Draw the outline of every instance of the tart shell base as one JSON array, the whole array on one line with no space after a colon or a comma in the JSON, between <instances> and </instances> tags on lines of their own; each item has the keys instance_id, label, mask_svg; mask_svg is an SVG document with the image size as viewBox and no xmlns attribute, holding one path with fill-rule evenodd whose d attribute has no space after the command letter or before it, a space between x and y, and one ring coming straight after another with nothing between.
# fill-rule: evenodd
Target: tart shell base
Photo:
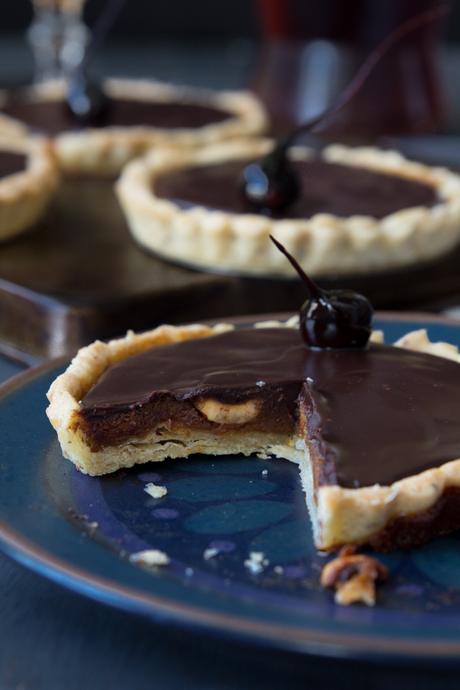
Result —
<instances>
[{"instance_id":1,"label":"tart shell base","mask_svg":"<svg viewBox=\"0 0 460 690\"><path fill-rule=\"evenodd\" d=\"M116 175L128 161L154 147L177 148L183 150L204 146L223 140L260 134L267 128L268 120L262 105L249 91L215 92L204 89L197 89L147 80L109 79L103 83L107 93L110 97L161 103L172 101L213 106L228 112L229 118L221 122L213 123L197 128L168 129L154 126L110 126L95 128L89 127L79 130L62 132L53 139L56 155L62 170L69 174L87 173L101 175ZM59 81L52 81L29 89L29 97L38 100L63 101L65 94L65 84ZM0 135L20 139L28 135L28 127L21 122L0 113ZM6 93L0 94L0 104L8 98Z\"/></svg>"},{"instance_id":2,"label":"tart shell base","mask_svg":"<svg viewBox=\"0 0 460 690\"><path fill-rule=\"evenodd\" d=\"M58 184L58 167L51 143L36 138L21 142L0 142L0 146L6 150L25 154L28 158L26 168L21 172L0 178L0 241L8 240L27 230L37 222L45 210Z\"/></svg>"},{"instance_id":3,"label":"tart shell base","mask_svg":"<svg viewBox=\"0 0 460 690\"><path fill-rule=\"evenodd\" d=\"M439 196L439 203L432 207L418 207L401 210L380 219L364 216L337 217L323 212L306 219L275 219L249 213L237 214L196 206L186 209L155 194L155 181L158 176L190 166L209 165L240 159L258 159L269 151L272 144L265 140L230 141L194 151L154 151L143 159L134 161L125 168L117 185L118 196L132 234L140 245L169 259L192 263L198 267L231 271L257 275L293 275L293 270L269 240L270 234L278 238L300 262L305 271L313 275L342 275L386 270L432 260L448 252L460 241L460 176L441 168L433 168L409 161L396 152L367 148L327 147L322 154L327 161L366 168L379 172L405 177L433 185ZM301 158L312 154L307 149L296 149L292 155Z\"/></svg>"}]
</instances>

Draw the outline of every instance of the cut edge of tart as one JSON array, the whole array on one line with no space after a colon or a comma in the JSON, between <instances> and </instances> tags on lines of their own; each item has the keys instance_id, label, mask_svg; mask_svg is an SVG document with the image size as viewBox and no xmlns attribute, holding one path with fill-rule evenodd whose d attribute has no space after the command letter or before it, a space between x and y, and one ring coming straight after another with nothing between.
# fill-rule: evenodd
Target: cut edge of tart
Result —
<instances>
[{"instance_id":1,"label":"cut edge of tart","mask_svg":"<svg viewBox=\"0 0 460 690\"><path fill-rule=\"evenodd\" d=\"M154 151L126 166L117 184L117 193L134 239L142 246L167 259L186 262L209 269L228 270L251 274L292 275L293 271L269 240L271 234L282 242L310 275L347 274L395 268L433 259L451 250L460 241L460 176L444 168L432 167L408 160L396 152L367 147L352 148L339 145L327 146L320 156L327 162L362 168L427 184L433 187L440 201L432 207L420 206L398 210L382 218L360 215L341 217L327 213L318 213L308 218L287 218L279 219L253 213L235 213L207 208L198 204L186 208L155 193L155 183L161 176L190 167L211 165L238 160L258 160L272 149L273 143L265 138L218 143L199 150L172 150ZM291 156L299 160L311 157L312 151L303 146L292 149Z\"/></svg>"},{"instance_id":2,"label":"cut edge of tart","mask_svg":"<svg viewBox=\"0 0 460 690\"><path fill-rule=\"evenodd\" d=\"M264 132L268 125L268 118L260 101L248 91L216 91L169 84L147 80L117 79L106 79L103 85L108 96L136 101L157 102L180 102L214 107L228 112L230 117L222 121L195 128L168 129L154 126L129 126L81 127L60 133L53 139L58 160L62 169L68 173L86 172L100 174L116 174L129 160L144 153L153 146L177 147L184 149L203 146L227 139L252 136ZM61 81L52 81L28 89L25 94L38 100L63 101L65 96L65 84ZM31 132L26 124L1 112L2 104L7 103L8 93L0 93L0 134L20 138Z\"/></svg>"},{"instance_id":3,"label":"cut edge of tart","mask_svg":"<svg viewBox=\"0 0 460 690\"><path fill-rule=\"evenodd\" d=\"M17 154L25 156L25 166L22 170L0 177L0 241L7 240L18 235L33 225L43 214L58 185L59 177L58 166L51 143L47 139L38 138L27 138L23 140L11 140L0 136L0 153Z\"/></svg>"},{"instance_id":4,"label":"cut edge of tart","mask_svg":"<svg viewBox=\"0 0 460 690\"><path fill-rule=\"evenodd\" d=\"M273 456L292 461L299 465L302 484L311 518L316 546L323 550L334 550L346 544L368 544L382 550L413 545L449 530L443 522L449 517L449 497L460 493L460 459L455 459L388 485L376 485L349 489L338 485L319 485L314 489L314 470L303 432L293 436L270 432L242 432L238 426L247 422L255 412L251 403L227 404L211 399L198 400L198 411L218 427L228 423L232 429L223 435L212 431L187 429L186 424L173 429L159 428L116 444L96 449L85 432L80 401L111 365L159 346L217 336L233 330L233 325L223 323L215 326L197 325L179 327L163 326L142 334L127 333L126 337L105 343L98 341L80 350L66 371L53 382L48 393L49 404L47 415L57 434L64 456L72 461L81 472L93 475L100 475L137 464L177 457L185 458L194 453L221 455L236 453L255 454L261 457ZM445 343L430 343L425 331L413 331L394 344L398 347L460 361L457 347ZM296 319L284 323L263 321L258 327L297 327ZM375 333L372 340L381 342L381 334Z\"/></svg>"}]
</instances>

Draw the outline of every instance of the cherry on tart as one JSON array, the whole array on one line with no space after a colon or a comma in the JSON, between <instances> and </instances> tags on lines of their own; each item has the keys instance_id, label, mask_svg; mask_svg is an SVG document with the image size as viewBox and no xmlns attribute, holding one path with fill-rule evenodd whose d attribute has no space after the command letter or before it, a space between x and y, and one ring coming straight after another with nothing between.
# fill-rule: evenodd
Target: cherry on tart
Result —
<instances>
[{"instance_id":1,"label":"cherry on tart","mask_svg":"<svg viewBox=\"0 0 460 690\"><path fill-rule=\"evenodd\" d=\"M368 544L383 550L411 546L460 527L460 371L458 350L447 345L432 346L422 333L407 334L402 348L355 339L355 328L368 330L369 306L361 312L362 298L351 294L345 302L334 295L313 294L310 286L310 303L326 302L334 308L326 310L334 333L344 335L345 341L333 348L325 330L325 314L303 309L300 319L304 327L317 319L323 323L318 331L308 327L306 343L297 325L268 323L266 328L234 328L230 325L173 327L165 325L142 335L133 335L105 344L98 342L80 351L65 373L56 379L49 391L48 417L56 430L64 454L82 471L96 476L141 463L201 453L216 456L237 453L290 460L298 463L318 549L334 549L347 544Z\"/></svg>"},{"instance_id":2,"label":"cherry on tart","mask_svg":"<svg viewBox=\"0 0 460 690\"><path fill-rule=\"evenodd\" d=\"M293 256L289 254L283 245L271 236L272 243L284 254L306 286L309 296L300 309L299 326L303 338L308 347L319 349L348 349L366 347L371 333L373 309L368 299L360 294L350 290L323 290L306 274Z\"/></svg>"},{"instance_id":3,"label":"cherry on tart","mask_svg":"<svg viewBox=\"0 0 460 690\"><path fill-rule=\"evenodd\" d=\"M66 105L72 116L80 126L103 126L109 122L111 101L98 83L89 81L84 73L77 73L69 83L67 88Z\"/></svg>"},{"instance_id":4,"label":"cherry on tart","mask_svg":"<svg viewBox=\"0 0 460 690\"><path fill-rule=\"evenodd\" d=\"M91 38L81 62L68 80L66 99L66 105L69 112L76 122L84 126L96 126L108 121L109 115L110 101L101 84L88 77L89 66L94 56L100 48L113 25L120 11L125 3L125 0L106 0L104 8L91 32Z\"/></svg>"}]
</instances>

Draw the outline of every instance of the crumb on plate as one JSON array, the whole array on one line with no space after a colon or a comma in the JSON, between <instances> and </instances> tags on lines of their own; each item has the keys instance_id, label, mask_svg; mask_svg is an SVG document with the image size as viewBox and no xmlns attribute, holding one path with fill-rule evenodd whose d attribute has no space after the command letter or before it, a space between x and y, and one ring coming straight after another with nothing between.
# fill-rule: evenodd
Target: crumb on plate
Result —
<instances>
[{"instance_id":1,"label":"crumb on plate","mask_svg":"<svg viewBox=\"0 0 460 690\"><path fill-rule=\"evenodd\" d=\"M164 497L168 492L166 486L157 485L151 482L144 487L144 491L154 499L158 499Z\"/></svg>"},{"instance_id":2,"label":"crumb on plate","mask_svg":"<svg viewBox=\"0 0 460 690\"><path fill-rule=\"evenodd\" d=\"M162 566L170 564L170 559L168 555L160 550L154 549L148 549L131 554L129 557L130 562L135 564L139 564L147 566Z\"/></svg>"}]
</instances>

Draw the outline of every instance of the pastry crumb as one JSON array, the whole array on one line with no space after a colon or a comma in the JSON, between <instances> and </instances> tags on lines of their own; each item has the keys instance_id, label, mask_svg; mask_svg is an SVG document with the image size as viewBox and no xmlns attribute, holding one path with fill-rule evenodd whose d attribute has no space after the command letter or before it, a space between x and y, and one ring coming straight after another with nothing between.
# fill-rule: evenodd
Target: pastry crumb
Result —
<instances>
[{"instance_id":1,"label":"pastry crumb","mask_svg":"<svg viewBox=\"0 0 460 690\"><path fill-rule=\"evenodd\" d=\"M249 552L249 558L244 561L244 566L253 574L260 574L269 564L269 560L265 556L264 552Z\"/></svg>"},{"instance_id":2,"label":"pastry crumb","mask_svg":"<svg viewBox=\"0 0 460 690\"><path fill-rule=\"evenodd\" d=\"M388 578L388 569L375 558L362 554L356 553L356 548L352 546L345 546L339 551L338 556L324 566L320 581L322 586L336 589L335 602L340 605L346 606L356 603L362 603L368 606L374 606L376 601L376 583Z\"/></svg>"},{"instance_id":3,"label":"pastry crumb","mask_svg":"<svg viewBox=\"0 0 460 690\"><path fill-rule=\"evenodd\" d=\"M130 555L129 559L131 563L138 564L149 566L162 566L170 564L170 559L168 555L160 550L154 549L148 549L146 550L137 552Z\"/></svg>"},{"instance_id":4,"label":"pastry crumb","mask_svg":"<svg viewBox=\"0 0 460 690\"><path fill-rule=\"evenodd\" d=\"M267 476L268 474L268 469L263 469L261 473L263 476Z\"/></svg>"},{"instance_id":5,"label":"pastry crumb","mask_svg":"<svg viewBox=\"0 0 460 690\"><path fill-rule=\"evenodd\" d=\"M213 558L219 554L219 549L218 549L214 547L208 547L203 553L203 557L205 560L209 560Z\"/></svg>"},{"instance_id":6,"label":"pastry crumb","mask_svg":"<svg viewBox=\"0 0 460 690\"><path fill-rule=\"evenodd\" d=\"M151 482L144 487L144 491L150 496L155 499L163 498L168 492L166 486L157 485Z\"/></svg>"},{"instance_id":7,"label":"pastry crumb","mask_svg":"<svg viewBox=\"0 0 460 690\"><path fill-rule=\"evenodd\" d=\"M188 578L189 577L193 576L194 572L193 568L189 567L188 566L185 570L185 574Z\"/></svg>"},{"instance_id":8,"label":"pastry crumb","mask_svg":"<svg viewBox=\"0 0 460 690\"><path fill-rule=\"evenodd\" d=\"M274 567L274 572L279 575L282 575L284 572L284 568L282 566L278 565Z\"/></svg>"}]
</instances>

